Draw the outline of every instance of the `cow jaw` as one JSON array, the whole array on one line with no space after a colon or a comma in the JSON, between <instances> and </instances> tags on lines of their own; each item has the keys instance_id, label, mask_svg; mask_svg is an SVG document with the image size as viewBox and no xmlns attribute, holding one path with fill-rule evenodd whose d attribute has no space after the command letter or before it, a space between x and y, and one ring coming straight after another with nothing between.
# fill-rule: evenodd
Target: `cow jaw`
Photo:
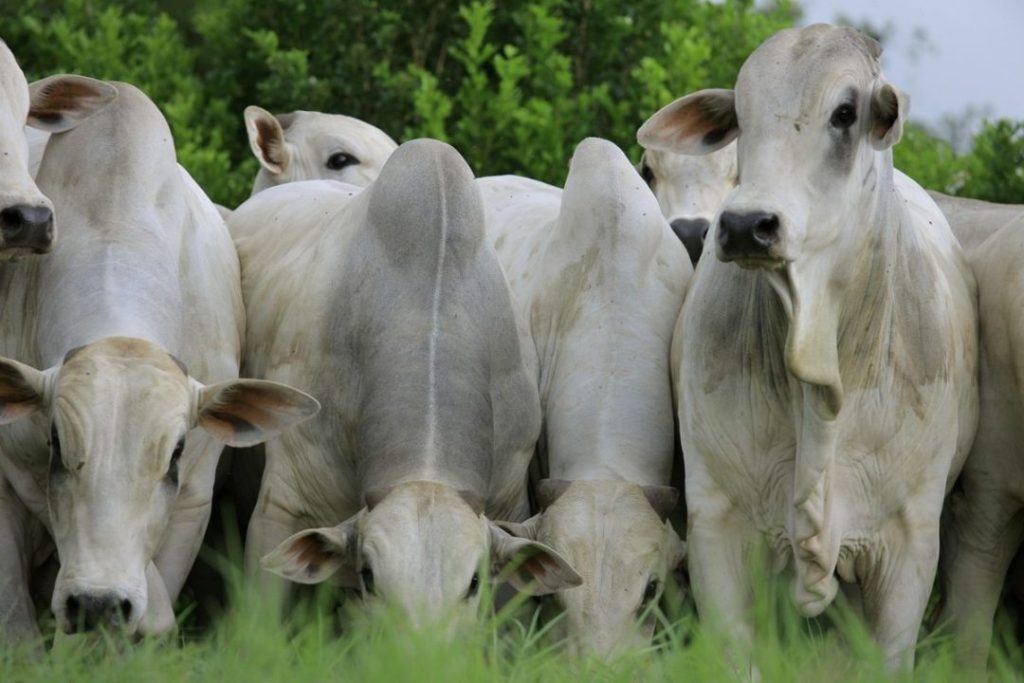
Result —
<instances>
[{"instance_id":1,"label":"cow jaw","mask_svg":"<svg viewBox=\"0 0 1024 683\"><path fill-rule=\"evenodd\" d=\"M582 585L555 593L556 600L566 613L564 624L570 647L579 655L610 657L628 650L649 646L655 624L653 611L669 576L684 560L685 546L671 526L652 507L641 486L626 481L575 481L532 523L536 539L561 553L583 577Z\"/></svg>"}]
</instances>

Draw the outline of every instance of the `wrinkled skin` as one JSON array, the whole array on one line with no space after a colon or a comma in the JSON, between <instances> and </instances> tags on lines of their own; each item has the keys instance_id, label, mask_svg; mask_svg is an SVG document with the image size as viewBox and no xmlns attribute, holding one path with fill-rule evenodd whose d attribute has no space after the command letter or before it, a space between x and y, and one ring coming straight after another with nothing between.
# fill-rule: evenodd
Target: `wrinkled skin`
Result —
<instances>
[{"instance_id":1,"label":"wrinkled skin","mask_svg":"<svg viewBox=\"0 0 1024 683\"><path fill-rule=\"evenodd\" d=\"M4 629L10 638L39 636L27 596L31 570L56 549L61 564L51 602L60 627L70 632L106 624L143 634L166 632L174 627L173 603L197 553L208 518L215 466L223 444L248 445L316 412L316 401L298 391L274 384L236 380L243 319L236 256L226 230L209 200L175 162L173 142L165 120L151 101L128 84L103 84L117 95L107 107L50 138L36 179L69 228L48 257L0 267L0 306L5 312L0 354L23 362L0 360L0 394L7 397L0 422L13 423L0 431L0 467L5 485L0 510L0 575L16 577L0 590L0 603L29 606L4 613ZM52 97L64 76L33 84L33 96ZM49 107L48 121L60 123L71 110Z\"/></svg>"},{"instance_id":2,"label":"wrinkled skin","mask_svg":"<svg viewBox=\"0 0 1024 683\"><path fill-rule=\"evenodd\" d=\"M734 91L701 91L670 105L639 130L642 145L694 154L719 149L738 136L739 185L729 196L712 231L716 258L700 265L683 308L673 349L688 510L688 566L701 619L735 639L734 665L746 668L753 628L748 611L755 584L746 562L762 540L768 542L777 568L793 567L793 598L804 614L817 615L833 600L840 579L857 587L866 620L892 668L911 667L917 634L937 566L941 502L962 467L977 424L975 283L959 247L934 202L908 178L894 183L890 148L899 138L909 102L879 74L879 45L854 31L819 25L779 32L759 47L743 65Z\"/></svg>"},{"instance_id":3,"label":"wrinkled skin","mask_svg":"<svg viewBox=\"0 0 1024 683\"><path fill-rule=\"evenodd\" d=\"M374 126L355 118L336 114L300 111L275 116L256 106L246 107L244 116L251 149L262 166L254 182L253 194L270 187L294 181L321 179L344 182L364 187L376 178L397 145L388 135Z\"/></svg>"},{"instance_id":4,"label":"wrinkled skin","mask_svg":"<svg viewBox=\"0 0 1024 683\"><path fill-rule=\"evenodd\" d=\"M647 606L658 599L667 577L683 563L683 543L664 520L679 494L669 486L674 450L673 404L668 363L672 332L692 271L684 250L661 216L657 204L621 151L609 142L593 138L582 141L574 154L564 192L535 181L513 177L481 178L489 234L509 278L518 305L527 319L540 360L539 382L544 424L537 462L541 482L534 482L545 509L525 525L508 527L558 549L584 577L583 586L557 592L555 600L566 611L566 634L575 653L608 657L633 644L649 644L653 625ZM653 580L654 592L639 609Z\"/></svg>"},{"instance_id":5,"label":"wrinkled skin","mask_svg":"<svg viewBox=\"0 0 1024 683\"><path fill-rule=\"evenodd\" d=\"M290 184L258 193L233 213L229 225L240 253L248 318L246 366L256 376L308 385L325 404L320 417L267 445L267 467L246 542L246 564L254 572L261 566L296 582L317 582L333 576L344 586L360 589L368 600L385 600L406 612L411 622L427 627L451 612L473 614L480 594L469 591L474 571L488 560L496 577L514 560L526 560L508 580L515 586L541 594L580 583L577 573L551 549L528 539L515 539L487 520L494 517L521 520L529 516L525 473L541 426L534 351L515 309L497 258L485 239L479 192L464 160L449 145L425 140L406 143L391 157L378 180L365 190L329 181ZM271 584L272 575L263 571L260 579Z\"/></svg>"},{"instance_id":6,"label":"wrinkled skin","mask_svg":"<svg viewBox=\"0 0 1024 683\"><path fill-rule=\"evenodd\" d=\"M657 199L662 213L686 248L695 266L703 250L705 236L727 195L737 185L736 144L730 144L717 151L701 156L684 155L654 149L646 150L637 168Z\"/></svg>"},{"instance_id":7,"label":"wrinkled skin","mask_svg":"<svg viewBox=\"0 0 1024 683\"><path fill-rule=\"evenodd\" d=\"M1009 565L1024 538L1021 514L1024 509L1024 470L1020 444L1024 442L1024 380L1018 370L1024 349L1024 325L1021 321L1023 283L1019 265L1024 255L1024 206L1002 205L932 193L965 250L978 283L980 339L979 357L980 417L977 435L955 491L951 494L944 526L940 570L943 599L939 622L951 622L959 662L973 678L983 679L991 642L993 620Z\"/></svg>"}]
</instances>

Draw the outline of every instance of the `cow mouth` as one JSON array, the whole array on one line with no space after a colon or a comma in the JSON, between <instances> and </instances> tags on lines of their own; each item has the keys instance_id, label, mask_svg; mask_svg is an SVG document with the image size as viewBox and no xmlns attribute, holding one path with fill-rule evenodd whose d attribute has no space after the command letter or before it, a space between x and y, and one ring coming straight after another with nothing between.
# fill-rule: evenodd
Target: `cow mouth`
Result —
<instances>
[{"instance_id":1,"label":"cow mouth","mask_svg":"<svg viewBox=\"0 0 1024 683\"><path fill-rule=\"evenodd\" d=\"M768 255L726 255L720 259L724 262L731 262L745 270L781 270L788 264L785 259Z\"/></svg>"}]
</instances>

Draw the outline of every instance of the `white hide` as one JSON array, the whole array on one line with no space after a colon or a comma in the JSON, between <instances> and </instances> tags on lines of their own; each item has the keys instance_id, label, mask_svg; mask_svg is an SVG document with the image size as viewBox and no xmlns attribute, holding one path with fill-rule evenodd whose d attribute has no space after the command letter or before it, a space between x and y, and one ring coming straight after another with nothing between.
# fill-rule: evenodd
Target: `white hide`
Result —
<instances>
[{"instance_id":1,"label":"white hide","mask_svg":"<svg viewBox=\"0 0 1024 683\"><path fill-rule=\"evenodd\" d=\"M307 386L324 401L320 417L267 445L267 467L246 543L247 566L253 570L262 557L263 566L294 581L310 583L333 576L344 585L359 589L366 603L383 600L405 610L413 624L431 624L452 610L465 616L475 613L486 566L499 576L516 556L527 561L504 578L519 588L545 593L580 582L565 560L540 543L510 536L487 518L522 520L529 515L525 477L540 426L535 351L514 309L507 282L492 248L485 241L479 192L464 160L449 145L427 140L407 143L398 149L369 189L327 181L292 183L258 193L232 213L229 223L240 254L248 319L245 368L258 376Z\"/></svg>"},{"instance_id":2,"label":"white hide","mask_svg":"<svg viewBox=\"0 0 1024 683\"><path fill-rule=\"evenodd\" d=\"M567 615L564 623L574 651L605 656L649 643L654 624L650 608L669 574L682 563L684 546L665 517L679 495L669 485L674 449L673 404L668 361L672 332L692 271L685 252L659 212L658 204L622 152L610 142L592 138L581 142L574 155L564 191L535 181L509 176L480 179L489 234L507 274L518 305L529 325L540 363L539 387L544 423L539 451L543 512L525 524L510 526L562 553L585 579L582 586L557 592L556 599Z\"/></svg>"},{"instance_id":3,"label":"white hide","mask_svg":"<svg viewBox=\"0 0 1024 683\"><path fill-rule=\"evenodd\" d=\"M155 105L130 84L102 84L118 95L104 110L50 138L36 180L68 228L47 258L0 266L0 306L6 316L0 340L0 358L0 393L9 398L0 411L0 461L6 494L0 500L1 575L19 577L3 587L0 603L17 603L28 591L29 572L56 547L61 564L51 603L59 625L68 631L109 622L143 634L174 628L173 603L196 556L209 515L215 467L223 444L248 445L316 412L316 401L300 392L273 383L236 380L244 324L237 258L228 233L212 203L176 162L170 130ZM11 635L37 631L30 611L3 625ZM32 85L46 95L52 80Z\"/></svg>"},{"instance_id":4,"label":"white hide","mask_svg":"<svg viewBox=\"0 0 1024 683\"><path fill-rule=\"evenodd\" d=\"M254 183L253 194L273 186L295 181L325 179L366 186L378 176L387 160L397 147L393 139L376 127L361 120L344 115L299 111L275 116L258 106L250 106L243 112L251 149L261 166Z\"/></svg>"},{"instance_id":5,"label":"white hide","mask_svg":"<svg viewBox=\"0 0 1024 683\"><path fill-rule=\"evenodd\" d=\"M943 211L966 253L978 283L980 340L979 357L980 417L977 435L955 491L950 495L947 523L944 527L940 569L943 597L939 622L951 621L960 665L975 678L983 679L992 636L992 625L1007 570L1024 537L1020 519L1024 501L1024 381L1020 371L1024 357L1024 279L1020 266L1024 261L1024 205L1003 205L930 193Z\"/></svg>"},{"instance_id":6,"label":"white hide","mask_svg":"<svg viewBox=\"0 0 1024 683\"><path fill-rule=\"evenodd\" d=\"M942 214L924 191L905 178L894 183L890 147L899 139L908 101L879 74L879 45L855 31L819 25L779 32L756 50L742 67L735 91L701 91L675 103L672 116L640 138L645 145L691 154L717 150L738 136L739 180L710 235L718 259L709 258L697 271L681 315L672 349L686 477L689 566L692 586L702 618L734 637L742 666L753 634L748 612L754 584L747 564L758 543L766 540L778 566L794 567L793 592L797 605L809 616L821 612L835 596L838 578L860 587L866 620L892 666L909 665L937 565L941 503L964 462L977 422L975 287L968 266ZM723 239L722 225L728 212L732 226L759 215L763 252L736 249Z\"/></svg>"}]
</instances>

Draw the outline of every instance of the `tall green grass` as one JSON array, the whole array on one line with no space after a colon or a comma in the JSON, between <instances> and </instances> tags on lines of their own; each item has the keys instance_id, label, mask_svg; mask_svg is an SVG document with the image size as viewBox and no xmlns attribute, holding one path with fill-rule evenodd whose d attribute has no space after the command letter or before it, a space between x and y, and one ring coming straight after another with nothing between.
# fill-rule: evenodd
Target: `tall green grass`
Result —
<instances>
[{"instance_id":1,"label":"tall green grass","mask_svg":"<svg viewBox=\"0 0 1024 683\"><path fill-rule=\"evenodd\" d=\"M305 596L283 616L276 601L262 596L244 578L237 561L207 556L225 575L230 605L203 627L194 604L182 610L181 627L173 636L133 643L115 635L48 639L38 648L0 649L0 680L4 683L35 682L160 682L199 681L219 683L262 681L475 682L676 681L731 681L745 678L728 665L726 641L702 629L689 605L684 604L671 619L658 614L661 627L652 647L608 662L570 660L562 643L552 641L549 622L543 622L531 602L498 611L485 610L480 623L446 638L441 629L413 632L401 615L381 610L367 615L326 586ZM753 608L757 630L753 659L764 681L866 682L887 681L966 681L954 665L949 638L937 635L924 635L918 647L916 672L887 675L881 654L858 617L840 601L817 620L805 620L798 615L780 584L766 584ZM1007 617L998 624L992 667L993 680L1022 680L1024 661Z\"/></svg>"}]
</instances>

